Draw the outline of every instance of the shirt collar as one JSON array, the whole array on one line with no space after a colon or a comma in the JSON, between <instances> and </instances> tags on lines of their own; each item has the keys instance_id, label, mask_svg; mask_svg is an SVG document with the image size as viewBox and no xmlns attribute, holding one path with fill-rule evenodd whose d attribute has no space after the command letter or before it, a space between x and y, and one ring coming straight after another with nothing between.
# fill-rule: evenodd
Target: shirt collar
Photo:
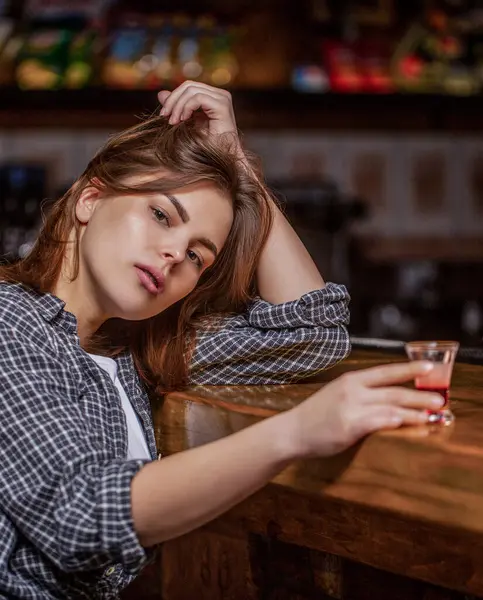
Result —
<instances>
[{"instance_id":1,"label":"shirt collar","mask_svg":"<svg viewBox=\"0 0 483 600\"><path fill-rule=\"evenodd\" d=\"M68 333L77 333L77 319L73 314L64 310L65 302L53 294L49 293L41 293L29 288L22 286L24 290L29 296L36 307L39 313L45 321L53 325L58 325Z\"/></svg>"}]
</instances>

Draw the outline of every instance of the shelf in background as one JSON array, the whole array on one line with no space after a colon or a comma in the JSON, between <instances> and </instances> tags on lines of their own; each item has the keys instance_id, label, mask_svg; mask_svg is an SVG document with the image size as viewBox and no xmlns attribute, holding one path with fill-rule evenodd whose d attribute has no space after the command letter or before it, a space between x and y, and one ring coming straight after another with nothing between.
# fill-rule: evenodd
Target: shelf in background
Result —
<instances>
[{"instance_id":1,"label":"shelf in background","mask_svg":"<svg viewBox=\"0 0 483 600\"><path fill-rule=\"evenodd\" d=\"M287 89L266 90L237 90L232 92L239 126L242 130L259 129L297 129L307 130L320 129L344 131L445 132L473 132L483 131L483 97L477 96L467 97L397 94L390 95L306 94ZM89 128L118 129L136 123L138 119L155 111L157 107L156 91L120 91L97 88L77 90L43 91L23 91L13 88L0 88L0 128Z\"/></svg>"}]
</instances>

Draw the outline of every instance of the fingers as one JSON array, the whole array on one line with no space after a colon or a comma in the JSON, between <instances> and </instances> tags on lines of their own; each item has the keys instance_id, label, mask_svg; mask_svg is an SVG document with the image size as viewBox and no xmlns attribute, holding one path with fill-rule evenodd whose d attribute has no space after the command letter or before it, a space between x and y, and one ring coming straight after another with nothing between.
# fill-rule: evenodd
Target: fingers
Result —
<instances>
[{"instance_id":1,"label":"fingers","mask_svg":"<svg viewBox=\"0 0 483 600\"><path fill-rule=\"evenodd\" d=\"M210 97L220 102L220 104L227 104L231 103L230 96L226 91L203 84L198 82L186 81L164 98L163 107L161 111L161 116L170 116L170 123L174 124L179 122L187 100L197 94L202 94L203 96ZM201 101L195 109L191 110L191 114L197 108L204 108ZM184 116L183 120L189 117ZM164 92L159 93L164 95Z\"/></svg>"},{"instance_id":2,"label":"fingers","mask_svg":"<svg viewBox=\"0 0 483 600\"><path fill-rule=\"evenodd\" d=\"M366 435L382 429L395 429L404 426L417 426L426 424L428 421L428 412L414 409L380 405L366 415L363 426L365 430L362 435Z\"/></svg>"},{"instance_id":3,"label":"fingers","mask_svg":"<svg viewBox=\"0 0 483 600\"><path fill-rule=\"evenodd\" d=\"M228 108L224 103L224 98L213 93L204 91L196 87L192 87L186 89L179 97L170 110L171 110L170 123L175 124L187 119L192 115L194 111L200 108L209 116L213 118L215 114L224 115L228 112Z\"/></svg>"},{"instance_id":4,"label":"fingers","mask_svg":"<svg viewBox=\"0 0 483 600\"><path fill-rule=\"evenodd\" d=\"M166 101L169 97L171 95L171 91L163 90L158 93L158 100L163 107Z\"/></svg>"},{"instance_id":5,"label":"fingers","mask_svg":"<svg viewBox=\"0 0 483 600\"><path fill-rule=\"evenodd\" d=\"M359 378L359 383L371 387L377 387L402 383L415 379L416 377L424 375L431 371L433 364L425 361L411 361L413 362L399 363L379 366L357 372L355 376Z\"/></svg>"},{"instance_id":6,"label":"fingers","mask_svg":"<svg viewBox=\"0 0 483 600\"><path fill-rule=\"evenodd\" d=\"M433 410L438 410L442 408L445 402L442 396L438 394L409 389L401 387L393 387L389 388L381 388L370 391L374 402L410 408Z\"/></svg>"}]
</instances>

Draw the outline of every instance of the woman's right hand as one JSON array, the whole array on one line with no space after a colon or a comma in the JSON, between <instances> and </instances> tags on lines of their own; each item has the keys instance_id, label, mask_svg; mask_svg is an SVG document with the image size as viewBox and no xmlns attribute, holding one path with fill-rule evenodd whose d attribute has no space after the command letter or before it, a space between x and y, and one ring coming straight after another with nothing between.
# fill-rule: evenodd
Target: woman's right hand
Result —
<instances>
[{"instance_id":1,"label":"woman's right hand","mask_svg":"<svg viewBox=\"0 0 483 600\"><path fill-rule=\"evenodd\" d=\"M138 538L146 547L171 539L199 527L232 507L267 483L294 459L312 456L326 456L340 452L364 436L378 429L392 429L405 424L424 424L427 419L425 411L442 407L442 398L433 394L400 387L389 387L413 379L428 372L432 365L425 363L409 363L386 365L342 375L295 408L259 422L224 438L192 449L187 452L178 452L160 461L154 461L142 468L134 478L131 486L132 514Z\"/></svg>"},{"instance_id":2,"label":"woman's right hand","mask_svg":"<svg viewBox=\"0 0 483 600\"><path fill-rule=\"evenodd\" d=\"M293 454L297 458L332 455L347 448L366 435L381 429L394 429L404 425L424 425L428 419L427 410L439 410L444 404L443 398L436 394L393 385L410 381L430 371L433 364L425 362L408 362L379 366L345 374L325 386L304 402L286 413L287 443L292 444Z\"/></svg>"},{"instance_id":3,"label":"woman's right hand","mask_svg":"<svg viewBox=\"0 0 483 600\"><path fill-rule=\"evenodd\" d=\"M231 94L226 90L195 81L188 81L184 82L171 92L166 90L159 92L158 98L163 107L160 114L169 119L169 124L176 125L191 118L199 110L204 117L210 133L216 134L233 133L238 137L236 122Z\"/></svg>"}]
</instances>

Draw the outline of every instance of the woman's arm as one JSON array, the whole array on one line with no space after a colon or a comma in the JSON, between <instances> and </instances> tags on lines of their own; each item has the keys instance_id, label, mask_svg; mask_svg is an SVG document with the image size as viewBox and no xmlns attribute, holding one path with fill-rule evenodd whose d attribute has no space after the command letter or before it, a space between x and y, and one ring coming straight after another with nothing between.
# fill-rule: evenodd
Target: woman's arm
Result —
<instances>
[{"instance_id":1,"label":"woman's arm","mask_svg":"<svg viewBox=\"0 0 483 600\"><path fill-rule=\"evenodd\" d=\"M427 418L425 409L441 407L443 398L405 388L387 388L388 384L407 381L427 371L419 362L385 366L347 375L333 382L297 407L221 440L147 464L115 457L93 432L80 407L85 390L78 389L79 383L41 338L40 331L28 333L0 324L0 409L2 416L1 455L10 457L0 467L0 487L2 491L2 511L17 532L32 541L43 554L62 571L73 572L97 569L119 562L131 573L136 573L147 560L144 548L185 533L209 521L262 486L292 460L309 456L335 454L375 429L397 427L402 424L423 423Z\"/></svg>"},{"instance_id":2,"label":"woman's arm","mask_svg":"<svg viewBox=\"0 0 483 600\"><path fill-rule=\"evenodd\" d=\"M309 253L292 227L275 203L271 201L273 208L273 226L260 258L257 274L258 288L261 298L275 305L300 298L304 294L324 287L324 281ZM244 156L239 140L231 96L227 91L196 82L186 81L172 92L164 91L159 93L159 99L163 106L161 114L170 118L170 123L175 124L191 117L194 111L201 108L207 120L206 125L214 135L232 133L243 160ZM251 170L249 163L246 159L247 168Z\"/></svg>"},{"instance_id":3,"label":"woman's arm","mask_svg":"<svg viewBox=\"0 0 483 600\"><path fill-rule=\"evenodd\" d=\"M195 352L190 363L189 380L193 384L229 385L250 384L254 385L290 383L315 374L335 364L346 357L350 351L350 341L346 326L349 320L348 295L344 287L329 282L324 289L312 291L291 302L275 305L260 299L253 301L244 313L220 319L208 319L197 328Z\"/></svg>"},{"instance_id":4,"label":"woman's arm","mask_svg":"<svg viewBox=\"0 0 483 600\"><path fill-rule=\"evenodd\" d=\"M264 485L292 460L317 455L330 455L340 452L363 436L377 429L398 427L403 423L425 423L427 418L424 408L443 405L442 397L405 388L389 388L385 386L406 381L427 370L428 366L420 363L404 363L397 365L387 365L345 375L331 383L296 408L267 419L228 437L194 449L176 454L146 466L134 477L132 485L132 506L134 525L142 545L150 546L183 534L204 524L226 511Z\"/></svg>"},{"instance_id":5,"label":"woman's arm","mask_svg":"<svg viewBox=\"0 0 483 600\"><path fill-rule=\"evenodd\" d=\"M274 304L278 304L294 300L311 291L324 288L325 284L323 279L310 255L302 242L288 221L277 206L273 203L274 218L272 228L265 246L262 251L257 270L257 279L259 294L265 300Z\"/></svg>"},{"instance_id":6,"label":"woman's arm","mask_svg":"<svg viewBox=\"0 0 483 600\"><path fill-rule=\"evenodd\" d=\"M347 327L349 320L348 305L350 298L344 286L325 283L304 245L266 190L268 200L273 210L273 226L261 254L256 275L260 298L256 299L242 315L200 324L196 333L196 349L190 365L190 383L219 384L249 383L253 384L286 383L312 375L335 364L346 357L350 350L350 342ZM231 97L228 92L202 84L187 81L172 92L164 91L159 94L163 114L174 124L192 117L194 112L212 135L229 134L244 166L259 180L258 174L243 151L238 136Z\"/></svg>"}]
</instances>

